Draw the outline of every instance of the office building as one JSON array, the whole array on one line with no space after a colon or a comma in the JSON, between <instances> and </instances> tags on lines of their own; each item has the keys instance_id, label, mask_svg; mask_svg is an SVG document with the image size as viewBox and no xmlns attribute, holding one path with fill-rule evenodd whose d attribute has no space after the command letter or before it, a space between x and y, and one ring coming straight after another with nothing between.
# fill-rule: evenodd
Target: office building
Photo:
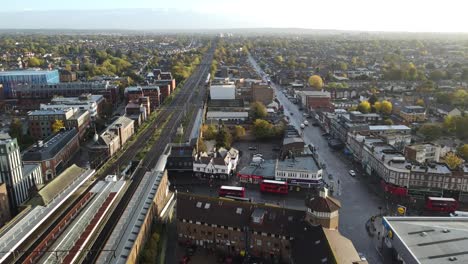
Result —
<instances>
[{"instance_id":1,"label":"office building","mask_svg":"<svg viewBox=\"0 0 468 264\"><path fill-rule=\"evenodd\" d=\"M13 89L17 86L23 84L31 84L35 85L40 84L40 85L47 84L55 84L59 83L59 75L58 70L47 71L41 70L22 70L20 71L8 71L0 72L0 84L2 84L4 88L4 92L6 97L10 97Z\"/></svg>"}]
</instances>

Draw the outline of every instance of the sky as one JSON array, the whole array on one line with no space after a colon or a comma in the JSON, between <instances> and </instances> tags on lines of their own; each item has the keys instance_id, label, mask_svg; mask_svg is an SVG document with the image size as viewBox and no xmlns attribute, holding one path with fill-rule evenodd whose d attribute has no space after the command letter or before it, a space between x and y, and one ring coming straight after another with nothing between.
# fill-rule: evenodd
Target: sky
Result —
<instances>
[{"instance_id":1,"label":"sky","mask_svg":"<svg viewBox=\"0 0 468 264\"><path fill-rule=\"evenodd\" d=\"M147 29L159 29L163 26L171 28L256 28L262 27L326 29L373 31L443 32L468 32L468 23L465 15L468 9L468 0L345 0L289 0L285 1L269 0L88 0L69 1L58 0L2 0L0 15L0 28L43 28L60 27L63 18L68 20L62 28L107 28L112 27L134 29L143 26ZM80 17L86 16L88 10L113 10L128 11L141 8L153 10L156 17L152 23L145 20L137 14L125 24L119 21L119 15L112 16L107 13L105 17L108 21L96 21L80 24ZM157 19L175 17L172 24L168 21L161 22ZM61 9L68 11L63 13L64 17L60 17ZM60 20L53 23L47 20ZM71 11L81 10L75 14ZM31 18L25 21L26 15Z\"/></svg>"}]
</instances>

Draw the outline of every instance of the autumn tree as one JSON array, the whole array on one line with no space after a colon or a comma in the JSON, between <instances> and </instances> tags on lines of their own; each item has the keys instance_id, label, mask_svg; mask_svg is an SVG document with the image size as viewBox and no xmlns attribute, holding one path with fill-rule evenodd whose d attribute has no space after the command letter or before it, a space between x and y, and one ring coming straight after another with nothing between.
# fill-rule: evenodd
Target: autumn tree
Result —
<instances>
[{"instance_id":1,"label":"autumn tree","mask_svg":"<svg viewBox=\"0 0 468 264\"><path fill-rule=\"evenodd\" d=\"M61 129L65 128L63 120L55 120L52 124L52 132L55 133L59 132Z\"/></svg>"},{"instance_id":2,"label":"autumn tree","mask_svg":"<svg viewBox=\"0 0 468 264\"><path fill-rule=\"evenodd\" d=\"M314 75L310 77L308 81L310 86L317 89L321 89L323 86L323 82L322 78L318 75Z\"/></svg>"},{"instance_id":3,"label":"autumn tree","mask_svg":"<svg viewBox=\"0 0 468 264\"><path fill-rule=\"evenodd\" d=\"M382 104L382 105L381 109L382 113L387 115L391 114L392 110L392 103L390 101L384 100L383 100L381 104Z\"/></svg>"},{"instance_id":4,"label":"autumn tree","mask_svg":"<svg viewBox=\"0 0 468 264\"><path fill-rule=\"evenodd\" d=\"M443 159L443 160L447 165L450 169L455 169L459 167L463 162L463 160L454 153L450 152L448 154L447 153Z\"/></svg>"},{"instance_id":5,"label":"autumn tree","mask_svg":"<svg viewBox=\"0 0 468 264\"><path fill-rule=\"evenodd\" d=\"M236 125L234 128L234 137L237 141L238 140L244 136L245 136L246 133L245 128L239 125Z\"/></svg>"},{"instance_id":6,"label":"autumn tree","mask_svg":"<svg viewBox=\"0 0 468 264\"><path fill-rule=\"evenodd\" d=\"M419 99L417 100L416 100L415 104L419 106L420 106L424 107L425 105L425 104L423 99Z\"/></svg>"},{"instance_id":7,"label":"autumn tree","mask_svg":"<svg viewBox=\"0 0 468 264\"><path fill-rule=\"evenodd\" d=\"M373 106L373 107L375 111L375 112L380 113L381 109L382 109L382 106L381 102L375 102Z\"/></svg>"},{"instance_id":8,"label":"autumn tree","mask_svg":"<svg viewBox=\"0 0 468 264\"><path fill-rule=\"evenodd\" d=\"M43 61L35 57L32 57L28 59L28 66L31 67L38 67L42 65L43 63Z\"/></svg>"},{"instance_id":9,"label":"autumn tree","mask_svg":"<svg viewBox=\"0 0 468 264\"><path fill-rule=\"evenodd\" d=\"M367 101L362 101L358 106L358 111L359 111L363 113L369 113L371 109L371 106L369 102Z\"/></svg>"},{"instance_id":10,"label":"autumn tree","mask_svg":"<svg viewBox=\"0 0 468 264\"><path fill-rule=\"evenodd\" d=\"M253 127L253 132L254 136L258 139L266 139L271 137L274 129L272 124L265 120L260 119L256 119L254 122Z\"/></svg>"},{"instance_id":11,"label":"autumn tree","mask_svg":"<svg viewBox=\"0 0 468 264\"><path fill-rule=\"evenodd\" d=\"M216 135L216 129L214 125L203 125L202 130L203 138L207 140L210 140L215 139Z\"/></svg>"},{"instance_id":12,"label":"autumn tree","mask_svg":"<svg viewBox=\"0 0 468 264\"><path fill-rule=\"evenodd\" d=\"M215 140L216 138L216 146L219 147L230 148L230 147L232 143L232 136L228 129L227 128L223 126L223 127L219 129L217 134L216 135Z\"/></svg>"},{"instance_id":13,"label":"autumn tree","mask_svg":"<svg viewBox=\"0 0 468 264\"><path fill-rule=\"evenodd\" d=\"M468 160L468 144L465 144L460 147L459 147L457 151L459 156L461 156L463 159Z\"/></svg>"},{"instance_id":14,"label":"autumn tree","mask_svg":"<svg viewBox=\"0 0 468 264\"><path fill-rule=\"evenodd\" d=\"M264 104L261 102L256 101L251 104L251 109L252 117L255 119L261 119L266 117L267 115L267 110Z\"/></svg>"}]
</instances>

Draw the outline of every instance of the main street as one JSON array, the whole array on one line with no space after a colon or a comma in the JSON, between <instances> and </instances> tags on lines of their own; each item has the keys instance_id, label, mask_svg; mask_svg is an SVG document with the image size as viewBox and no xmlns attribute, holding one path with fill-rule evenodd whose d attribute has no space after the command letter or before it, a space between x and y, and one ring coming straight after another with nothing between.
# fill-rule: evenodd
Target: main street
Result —
<instances>
[{"instance_id":1,"label":"main street","mask_svg":"<svg viewBox=\"0 0 468 264\"><path fill-rule=\"evenodd\" d=\"M379 214L379 206L384 207L383 202L380 198L370 191L367 185L359 179L360 175L352 177L348 174L349 170L354 169L353 165L340 154L328 147L327 141L320 135L323 133L319 127L307 126L303 131L303 137L306 144L312 144L318 149L319 161L326 163L326 170L328 174L332 174L335 182L340 181L340 191L337 197L341 202L340 218L339 229L342 234L352 240L358 251L364 253L370 263L382 263L381 259L377 251L375 241L368 236L365 227L365 223L371 216ZM275 90L277 98L284 107L285 114L289 116L291 124L300 130L300 124L304 121L303 112L299 111L298 107L287 98L278 86L272 83L271 85ZM263 72L250 56L251 63L260 75L264 76ZM328 181L326 175L324 180Z\"/></svg>"}]
</instances>

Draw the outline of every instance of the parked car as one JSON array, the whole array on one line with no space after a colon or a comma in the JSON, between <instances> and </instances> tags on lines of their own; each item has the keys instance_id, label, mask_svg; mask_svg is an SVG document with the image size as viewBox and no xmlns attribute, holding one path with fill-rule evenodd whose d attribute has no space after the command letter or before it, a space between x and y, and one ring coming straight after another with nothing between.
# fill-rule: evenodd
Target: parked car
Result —
<instances>
[{"instance_id":1,"label":"parked car","mask_svg":"<svg viewBox=\"0 0 468 264\"><path fill-rule=\"evenodd\" d=\"M357 176L356 175L356 172L353 170L349 170L349 174L353 177Z\"/></svg>"},{"instance_id":2,"label":"parked car","mask_svg":"<svg viewBox=\"0 0 468 264\"><path fill-rule=\"evenodd\" d=\"M305 125L303 123L300 125L301 129L304 129L305 127Z\"/></svg>"},{"instance_id":3,"label":"parked car","mask_svg":"<svg viewBox=\"0 0 468 264\"><path fill-rule=\"evenodd\" d=\"M302 123L306 126L310 125L308 124L310 123L306 120Z\"/></svg>"},{"instance_id":4,"label":"parked car","mask_svg":"<svg viewBox=\"0 0 468 264\"><path fill-rule=\"evenodd\" d=\"M361 261L367 261L367 260L364 254L359 252L358 253L358 254L360 258Z\"/></svg>"}]
</instances>

